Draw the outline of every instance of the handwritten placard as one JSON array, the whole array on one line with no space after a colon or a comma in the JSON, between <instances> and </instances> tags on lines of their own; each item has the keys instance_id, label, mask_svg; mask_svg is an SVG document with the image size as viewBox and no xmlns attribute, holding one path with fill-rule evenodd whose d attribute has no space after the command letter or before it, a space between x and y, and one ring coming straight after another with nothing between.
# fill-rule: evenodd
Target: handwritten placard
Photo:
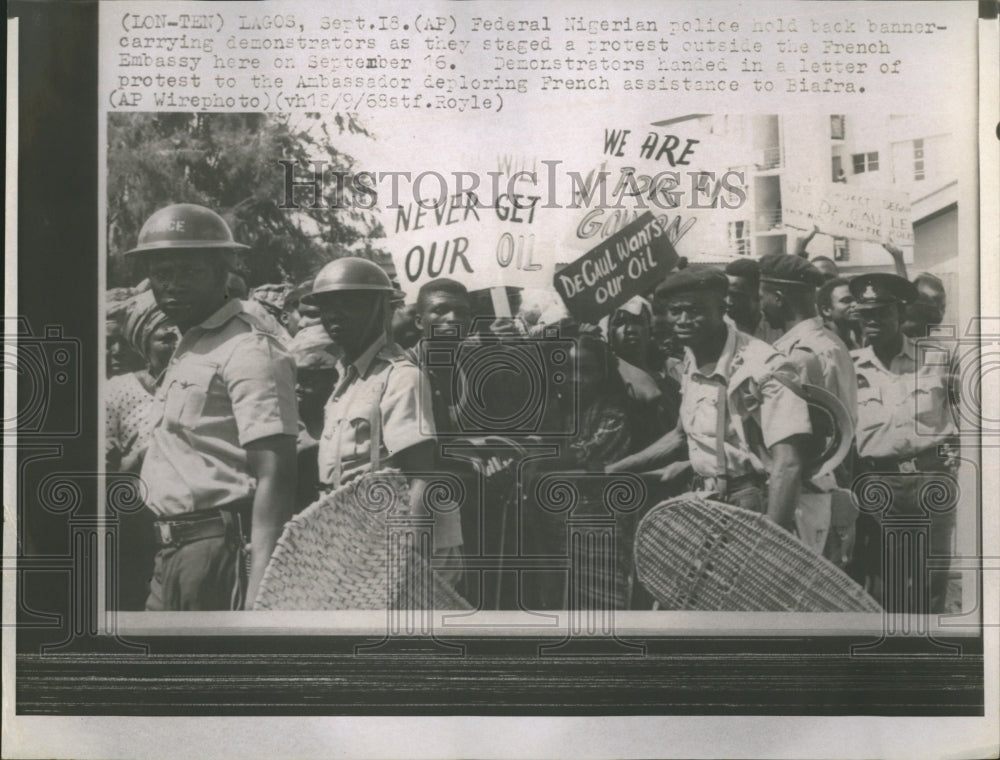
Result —
<instances>
[{"instance_id":1,"label":"handwritten placard","mask_svg":"<svg viewBox=\"0 0 1000 760\"><path fill-rule=\"evenodd\" d=\"M781 186L784 225L809 230L816 226L825 234L878 243L891 241L898 245L913 245L912 210L906 193L886 188L865 188L835 183L823 185L802 181L787 181Z\"/></svg>"},{"instance_id":2,"label":"handwritten placard","mask_svg":"<svg viewBox=\"0 0 1000 760\"><path fill-rule=\"evenodd\" d=\"M553 283L570 313L581 322L595 323L634 296L647 292L676 265L678 257L668 237L669 217L646 212L554 275Z\"/></svg>"}]
</instances>

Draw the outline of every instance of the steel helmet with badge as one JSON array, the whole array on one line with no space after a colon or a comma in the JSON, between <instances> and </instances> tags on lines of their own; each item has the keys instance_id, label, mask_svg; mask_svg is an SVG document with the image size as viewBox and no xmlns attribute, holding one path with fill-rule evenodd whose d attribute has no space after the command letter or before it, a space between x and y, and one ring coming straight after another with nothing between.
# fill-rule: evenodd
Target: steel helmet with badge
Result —
<instances>
[{"instance_id":1,"label":"steel helmet with badge","mask_svg":"<svg viewBox=\"0 0 1000 760\"><path fill-rule=\"evenodd\" d=\"M236 242L228 225L220 215L200 204L180 203L164 207L153 213L143 225L139 233L136 246L128 251L125 255L134 255L158 251L179 250L217 249L228 251L248 249L249 246Z\"/></svg>"},{"instance_id":2,"label":"steel helmet with badge","mask_svg":"<svg viewBox=\"0 0 1000 760\"><path fill-rule=\"evenodd\" d=\"M301 298L302 302L309 304L316 304L327 294L349 291L367 291L377 293L395 294L396 290L386 272L374 262L358 257L343 257L326 264L315 277L311 292Z\"/></svg>"}]
</instances>

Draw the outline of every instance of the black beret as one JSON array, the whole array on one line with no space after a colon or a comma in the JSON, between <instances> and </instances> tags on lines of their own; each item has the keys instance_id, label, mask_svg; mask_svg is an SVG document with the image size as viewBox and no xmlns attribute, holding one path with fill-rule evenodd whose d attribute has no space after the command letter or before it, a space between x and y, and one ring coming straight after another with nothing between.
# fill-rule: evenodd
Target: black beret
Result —
<instances>
[{"instance_id":1,"label":"black beret","mask_svg":"<svg viewBox=\"0 0 1000 760\"><path fill-rule=\"evenodd\" d=\"M733 276L758 280L760 275L760 266L756 260L748 257L742 257L729 262L724 269L725 274Z\"/></svg>"},{"instance_id":2,"label":"black beret","mask_svg":"<svg viewBox=\"0 0 1000 760\"><path fill-rule=\"evenodd\" d=\"M824 283L824 276L816 267L800 256L776 253L763 256L759 261L762 282L818 287Z\"/></svg>"},{"instance_id":3,"label":"black beret","mask_svg":"<svg viewBox=\"0 0 1000 760\"><path fill-rule=\"evenodd\" d=\"M724 297L728 289L728 281L724 273L719 269L705 265L694 265L670 274L655 290L655 298L662 299L680 293L703 291L715 292Z\"/></svg>"},{"instance_id":4,"label":"black beret","mask_svg":"<svg viewBox=\"0 0 1000 760\"><path fill-rule=\"evenodd\" d=\"M869 273L856 276L850 281L849 288L856 301L856 308L875 307L896 303L908 304L916 300L918 296L918 292L915 286L905 278L895 274L885 273Z\"/></svg>"}]
</instances>

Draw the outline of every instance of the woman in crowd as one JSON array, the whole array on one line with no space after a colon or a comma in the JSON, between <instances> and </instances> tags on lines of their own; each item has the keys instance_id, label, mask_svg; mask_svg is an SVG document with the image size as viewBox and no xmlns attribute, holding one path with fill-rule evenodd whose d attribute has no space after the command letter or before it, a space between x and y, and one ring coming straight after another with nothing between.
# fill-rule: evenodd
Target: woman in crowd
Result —
<instances>
[{"instance_id":1,"label":"woman in crowd","mask_svg":"<svg viewBox=\"0 0 1000 760\"><path fill-rule=\"evenodd\" d=\"M109 472L139 472L149 435L155 422L153 403L159 377L163 373L177 343L177 333L157 306L151 292L147 291L133 298L124 308L122 338L129 348L141 357L144 366L137 371L112 377L106 385L106 461Z\"/></svg>"},{"instance_id":2,"label":"woman in crowd","mask_svg":"<svg viewBox=\"0 0 1000 760\"><path fill-rule=\"evenodd\" d=\"M158 382L176 346L178 337L176 331L156 305L152 292L144 291L126 303L123 310L122 339L142 359L145 365L137 371L112 377L106 382L106 401L105 452L108 473L139 473L149 438L156 421L154 398ZM118 610L143 610L156 547L153 537L152 514L143 506L138 512L125 512L109 515L118 518L119 541Z\"/></svg>"},{"instance_id":3,"label":"woman in crowd","mask_svg":"<svg viewBox=\"0 0 1000 760\"><path fill-rule=\"evenodd\" d=\"M675 425L679 406L679 383L671 376L661 372L663 362L659 359L659 348L653 341L653 311L649 301L640 297L635 297L619 307L608 318L606 329L607 341L618 358L617 370L627 392L629 400L628 410L634 448L643 448Z\"/></svg>"},{"instance_id":4,"label":"woman in crowd","mask_svg":"<svg viewBox=\"0 0 1000 760\"><path fill-rule=\"evenodd\" d=\"M301 510L316 500L319 494L318 449L319 440L322 434L324 406L331 394L338 377L334 345L322 325L318 323L299 330L289 343L288 348L296 363L296 394L299 418L299 430L297 442L298 477L297 482L296 511Z\"/></svg>"}]
</instances>

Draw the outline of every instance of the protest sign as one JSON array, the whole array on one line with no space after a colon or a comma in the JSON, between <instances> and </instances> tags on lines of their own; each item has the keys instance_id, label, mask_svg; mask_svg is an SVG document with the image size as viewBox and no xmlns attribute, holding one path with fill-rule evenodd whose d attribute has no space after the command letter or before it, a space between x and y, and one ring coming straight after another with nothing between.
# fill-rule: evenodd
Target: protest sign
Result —
<instances>
[{"instance_id":1,"label":"protest sign","mask_svg":"<svg viewBox=\"0 0 1000 760\"><path fill-rule=\"evenodd\" d=\"M409 300L413 300L422 284L443 277L459 281L471 290L503 286L538 287L550 282L552 267L551 257L545 257L549 226L544 223L541 194L502 171L493 171L498 181L479 187L478 178L491 175L485 172L434 172L434 179L426 184L435 190L425 195L418 193L411 199L383 211L387 233L386 246L392 254L400 285ZM477 178L477 182L469 185L469 177Z\"/></svg>"},{"instance_id":2,"label":"protest sign","mask_svg":"<svg viewBox=\"0 0 1000 760\"><path fill-rule=\"evenodd\" d=\"M821 185L805 181L787 181L782 187L783 218L785 225L808 230L816 226L825 234L878 243L891 241L898 245L912 245L914 241L911 209L907 194L881 187L867 188L836 183Z\"/></svg>"},{"instance_id":3,"label":"protest sign","mask_svg":"<svg viewBox=\"0 0 1000 760\"><path fill-rule=\"evenodd\" d=\"M655 121L611 123L578 136L578 142L590 145L594 163L580 171L579 156L567 164L576 170L564 205L571 211L560 220L564 226L557 239L568 253L586 251L615 234L647 212L668 217L668 238L678 252L693 261L716 260L727 250L727 223L747 201L745 165L751 162L753 149L730 135L719 135L715 117L699 114L685 114Z\"/></svg>"},{"instance_id":4,"label":"protest sign","mask_svg":"<svg viewBox=\"0 0 1000 760\"><path fill-rule=\"evenodd\" d=\"M666 215L654 216L650 211L646 213L554 275L553 283L571 314L581 322L595 323L631 298L649 290L675 266L678 256L668 238L667 230L669 219Z\"/></svg>"}]
</instances>

